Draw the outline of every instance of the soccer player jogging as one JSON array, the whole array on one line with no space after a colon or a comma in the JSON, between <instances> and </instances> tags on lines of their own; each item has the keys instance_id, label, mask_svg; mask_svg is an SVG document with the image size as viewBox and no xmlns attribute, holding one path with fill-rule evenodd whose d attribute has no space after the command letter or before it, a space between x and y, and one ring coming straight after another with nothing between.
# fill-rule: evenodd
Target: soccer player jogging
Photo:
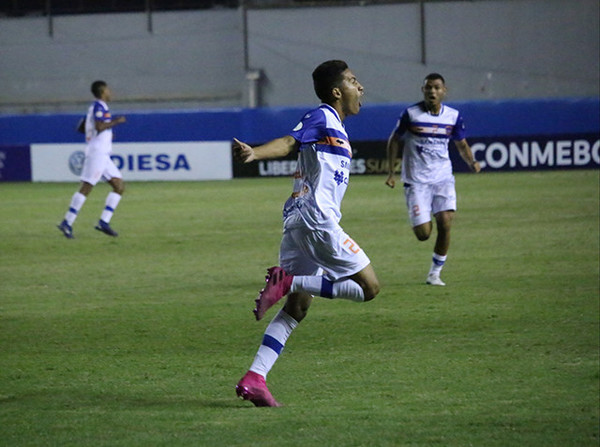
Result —
<instances>
[{"instance_id":1,"label":"soccer player jogging","mask_svg":"<svg viewBox=\"0 0 600 447\"><path fill-rule=\"evenodd\" d=\"M292 194L285 204L283 211L283 233L279 254L279 266L269 268L265 287L259 294L254 312L257 320L261 319L269 308L287 295L285 303L266 328L262 342L251 366L236 386L237 395L259 406L280 406L266 386L265 379L281 353L289 336L306 315L314 295L329 298L340 298L360 302L372 300L379 293L379 284L369 259L359 245L344 232L339 223L341 218L340 206L348 184L352 151L343 123L345 117L359 113L364 89L344 61L332 60L320 64L312 74L315 92L322 102L320 106L307 112L290 134L254 148L234 138L233 145L234 156L245 164L257 160L281 157L298 150L298 167L295 175Z\"/></svg>"},{"instance_id":2,"label":"soccer player jogging","mask_svg":"<svg viewBox=\"0 0 600 447\"><path fill-rule=\"evenodd\" d=\"M113 119L107 104L111 99L111 92L105 81L94 81L91 86L91 91L96 99L88 109L85 121L85 136L87 144L84 163L82 168L80 188L73 196L63 221L58 226L59 230L69 239L73 238L72 226L87 197L99 180L103 177L113 188L106 198L105 207L95 228L104 233L114 237L118 235L111 227L109 223L124 191L124 185L121 173L110 157L112 151L113 127L126 121L125 117L121 116Z\"/></svg>"},{"instance_id":3,"label":"soccer player jogging","mask_svg":"<svg viewBox=\"0 0 600 447\"><path fill-rule=\"evenodd\" d=\"M395 167L397 158L401 158L401 174L409 216L414 233L419 241L425 241L430 237L432 230L431 214L436 218L437 233L432 262L426 281L427 284L445 286L439 275L446 260L450 242L450 230L456 207L456 198L455 183L448 149L449 141L453 139L462 158L474 173L480 172L480 165L474 158L470 147L465 138L465 128L459 111L442 103L447 91L444 78L440 74L432 73L425 77L421 90L424 96L424 100L407 108L401 115L395 128L388 139L387 150L389 174L385 185L395 188Z\"/></svg>"}]
</instances>

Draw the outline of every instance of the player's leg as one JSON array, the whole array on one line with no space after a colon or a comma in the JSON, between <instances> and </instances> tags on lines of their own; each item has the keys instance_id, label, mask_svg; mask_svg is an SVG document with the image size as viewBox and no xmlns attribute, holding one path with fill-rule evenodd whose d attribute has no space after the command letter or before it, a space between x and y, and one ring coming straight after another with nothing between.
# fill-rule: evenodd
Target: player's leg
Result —
<instances>
[{"instance_id":1,"label":"player's leg","mask_svg":"<svg viewBox=\"0 0 600 447\"><path fill-rule=\"evenodd\" d=\"M432 189L429 185L405 184L404 189L405 196L409 219L414 233L419 241L425 241L429 239L433 228L431 220Z\"/></svg>"},{"instance_id":2,"label":"player's leg","mask_svg":"<svg viewBox=\"0 0 600 447\"><path fill-rule=\"evenodd\" d=\"M236 386L236 391L237 395L245 400L249 400L257 406L281 406L273 397L266 384L266 379L268 374L281 354L290 335L300 322L287 312L285 305L275 316L268 325L265 331L260 345L249 369ZM287 306L289 302L292 309L297 294L289 294ZM294 309L290 312L294 313Z\"/></svg>"},{"instance_id":3,"label":"player's leg","mask_svg":"<svg viewBox=\"0 0 600 447\"><path fill-rule=\"evenodd\" d=\"M454 211L442 211L435 214L437 233L436 241L432 258L432 262L427 276L426 283L432 285L444 286L445 284L440 278L441 272L445 264L450 243L450 235L451 223L454 215Z\"/></svg>"},{"instance_id":4,"label":"player's leg","mask_svg":"<svg viewBox=\"0 0 600 447\"><path fill-rule=\"evenodd\" d=\"M428 240L431 234L433 226L431 221L427 222L413 227L413 231L415 235L419 241L424 241Z\"/></svg>"},{"instance_id":5,"label":"player's leg","mask_svg":"<svg viewBox=\"0 0 600 447\"><path fill-rule=\"evenodd\" d=\"M281 310L277 313L266 328L261 345L249 370L261 375L265 378L282 352L287 340L293 331L306 315L312 301L312 296L305 292L295 292L289 294L285 304Z\"/></svg>"},{"instance_id":6,"label":"player's leg","mask_svg":"<svg viewBox=\"0 0 600 447\"><path fill-rule=\"evenodd\" d=\"M432 258L432 262L426 282L433 285L446 285L439 277L446 261L451 239L451 229L456 207L456 195L455 191L454 180L439 184L434 186L434 195L432 207L436 221L437 233L436 241Z\"/></svg>"},{"instance_id":7,"label":"player's leg","mask_svg":"<svg viewBox=\"0 0 600 447\"><path fill-rule=\"evenodd\" d=\"M83 206L89 194L93 189L93 185L85 181L82 181L79 190L72 196L68 211L65 215L65 220L69 226L72 226L77 217L80 210Z\"/></svg>"},{"instance_id":8,"label":"player's leg","mask_svg":"<svg viewBox=\"0 0 600 447\"><path fill-rule=\"evenodd\" d=\"M112 218L113 215L122 197L124 189L124 185L122 179L117 177L113 177L107 182L113 187L113 191L109 192L106 198L105 203L105 207L101 215L100 220L108 224Z\"/></svg>"},{"instance_id":9,"label":"player's leg","mask_svg":"<svg viewBox=\"0 0 600 447\"><path fill-rule=\"evenodd\" d=\"M90 194L93 188L94 184L90 183L86 181L82 181L79 188L78 192L86 197Z\"/></svg>"},{"instance_id":10,"label":"player's leg","mask_svg":"<svg viewBox=\"0 0 600 447\"><path fill-rule=\"evenodd\" d=\"M99 157L95 156L86 156L82 170L80 188L72 197L67 211L63 220L58 226L59 230L68 238L73 238L72 227L79 213L92 189L101 177L101 161Z\"/></svg>"},{"instance_id":11,"label":"player's leg","mask_svg":"<svg viewBox=\"0 0 600 447\"><path fill-rule=\"evenodd\" d=\"M378 279L373 268L371 264L369 264L363 269L357 273L351 276L350 279L357 283L363 291L364 295L364 301L369 301L373 299L379 293L380 287Z\"/></svg>"},{"instance_id":12,"label":"player's leg","mask_svg":"<svg viewBox=\"0 0 600 447\"><path fill-rule=\"evenodd\" d=\"M339 227L327 231L305 230L293 230L292 235L296 238L299 249L323 270L327 272L327 276L317 275L295 275L290 283L289 292L305 291L311 295L334 299L338 298L361 302L373 299L379 291L379 284L368 257L357 243L351 238Z\"/></svg>"},{"instance_id":13,"label":"player's leg","mask_svg":"<svg viewBox=\"0 0 600 447\"><path fill-rule=\"evenodd\" d=\"M306 316L309 308L312 302L313 296L309 292L304 291L288 293L286 301L282 309L298 323L302 321Z\"/></svg>"},{"instance_id":14,"label":"player's leg","mask_svg":"<svg viewBox=\"0 0 600 447\"><path fill-rule=\"evenodd\" d=\"M451 225L454 217L455 212L451 210L447 211L442 211L435 214L437 233L436 242L434 248L435 253L440 256L446 256L449 250L450 242Z\"/></svg>"},{"instance_id":15,"label":"player's leg","mask_svg":"<svg viewBox=\"0 0 600 447\"><path fill-rule=\"evenodd\" d=\"M312 296L305 292L289 293L285 306L274 316L265 330L261 344L249 369L236 386L236 392L239 397L252 402L257 406L281 406L271 394L266 385L266 377L281 354L289 337L300 321L305 317L312 300ZM295 242L288 231L284 231L280 251L280 262L290 271L309 275L321 273L319 267L306 258L295 246ZM261 305L259 296L256 313L258 318Z\"/></svg>"},{"instance_id":16,"label":"player's leg","mask_svg":"<svg viewBox=\"0 0 600 447\"><path fill-rule=\"evenodd\" d=\"M120 172L112 160L108 158L103 176L108 179L108 183L112 186L113 190L106 195L105 206L103 210L98 224L95 228L111 236L118 236L117 232L110 227L110 222L124 192L124 184Z\"/></svg>"},{"instance_id":17,"label":"player's leg","mask_svg":"<svg viewBox=\"0 0 600 447\"><path fill-rule=\"evenodd\" d=\"M339 227L325 231L311 230L303 228L296 228L288 232L288 238L293 239L298 249L287 257L281 257L281 267L278 272L278 281L274 285L270 285L272 277L268 277L267 286L263 294L277 298L284 294L296 292L304 292L308 294L332 299L339 298L359 302L369 301L375 297L379 291L379 283L369 259L360 246ZM287 272L299 271L293 269L294 263L290 262L296 253L300 253L327 272L327 276L301 274L291 275ZM257 312L257 318L262 315ZM305 313L299 312L302 317ZM264 297L260 296L259 301Z\"/></svg>"},{"instance_id":18,"label":"player's leg","mask_svg":"<svg viewBox=\"0 0 600 447\"><path fill-rule=\"evenodd\" d=\"M303 291L307 293L325 298L336 299L345 299L357 302L364 302L372 300L379 292L379 283L377 277L371 264L368 265L355 274L335 280L324 276L294 276L291 291Z\"/></svg>"},{"instance_id":19,"label":"player's leg","mask_svg":"<svg viewBox=\"0 0 600 447\"><path fill-rule=\"evenodd\" d=\"M124 193L125 189L125 185L123 179L120 177L114 177L107 181L112 187L113 188L113 192L117 194L122 196Z\"/></svg>"}]
</instances>

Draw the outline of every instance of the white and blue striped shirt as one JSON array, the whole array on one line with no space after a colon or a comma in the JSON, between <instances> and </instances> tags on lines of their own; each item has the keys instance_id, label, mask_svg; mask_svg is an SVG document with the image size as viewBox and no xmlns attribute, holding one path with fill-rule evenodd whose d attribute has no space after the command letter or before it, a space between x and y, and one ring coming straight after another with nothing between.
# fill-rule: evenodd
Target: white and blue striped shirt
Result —
<instances>
[{"instance_id":1,"label":"white and blue striped shirt","mask_svg":"<svg viewBox=\"0 0 600 447\"><path fill-rule=\"evenodd\" d=\"M426 108L423 101L407 108L402 114L395 129L395 137L404 141L404 149L402 167L402 181L406 183L437 183L452 179L452 166L448 150L449 140L461 140L465 138L465 130L463 121L459 111L443 104L439 114L435 115L430 113Z\"/></svg>"},{"instance_id":2,"label":"white and blue striped shirt","mask_svg":"<svg viewBox=\"0 0 600 447\"><path fill-rule=\"evenodd\" d=\"M300 143L297 168L294 181L293 193L286 203L284 209L284 218L292 213L299 213L306 225L312 229L325 229L337 226L341 218L341 203L348 185L352 155L352 151L346 131L340 118L334 108L326 104L322 104L318 107L306 113L300 122L293 130L290 135Z\"/></svg>"}]
</instances>

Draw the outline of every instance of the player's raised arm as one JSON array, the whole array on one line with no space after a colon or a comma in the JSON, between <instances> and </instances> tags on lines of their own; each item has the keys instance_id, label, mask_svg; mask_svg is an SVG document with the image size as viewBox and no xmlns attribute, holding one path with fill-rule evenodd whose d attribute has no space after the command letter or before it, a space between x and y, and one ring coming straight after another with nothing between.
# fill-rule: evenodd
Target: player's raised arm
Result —
<instances>
[{"instance_id":1,"label":"player's raised arm","mask_svg":"<svg viewBox=\"0 0 600 447\"><path fill-rule=\"evenodd\" d=\"M479 163L475 160L470 147L465 138L461 140L456 140L455 144L462 158L467 164L473 173L478 173L481 171L481 167Z\"/></svg>"},{"instance_id":2,"label":"player's raised arm","mask_svg":"<svg viewBox=\"0 0 600 447\"><path fill-rule=\"evenodd\" d=\"M299 144L292 136L288 135L283 137L272 140L260 146L253 147L233 137L232 148L234 156L240 162L247 163L256 160L278 158L286 156L298 147Z\"/></svg>"}]
</instances>

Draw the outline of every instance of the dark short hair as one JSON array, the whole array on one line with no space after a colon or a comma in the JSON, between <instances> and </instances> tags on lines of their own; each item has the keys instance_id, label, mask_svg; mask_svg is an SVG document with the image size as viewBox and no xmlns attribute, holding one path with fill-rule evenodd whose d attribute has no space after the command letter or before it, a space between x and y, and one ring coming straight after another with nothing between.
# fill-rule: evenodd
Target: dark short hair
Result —
<instances>
[{"instance_id":1,"label":"dark short hair","mask_svg":"<svg viewBox=\"0 0 600 447\"><path fill-rule=\"evenodd\" d=\"M441 80L444 85L445 85L445 80L443 76L441 74L437 73L430 73L424 78L423 83L424 83L429 80Z\"/></svg>"},{"instance_id":2,"label":"dark short hair","mask_svg":"<svg viewBox=\"0 0 600 447\"><path fill-rule=\"evenodd\" d=\"M94 81L91 85L91 91L95 98L100 98L104 89L105 87L106 89L107 84L106 82L101 80L96 80L98 81Z\"/></svg>"},{"instance_id":3,"label":"dark short hair","mask_svg":"<svg viewBox=\"0 0 600 447\"><path fill-rule=\"evenodd\" d=\"M339 86L343 80L342 73L349 68L348 67L347 63L341 60L330 60L320 64L312 73L315 93L320 100L326 103L330 102L332 99L332 89Z\"/></svg>"}]
</instances>

